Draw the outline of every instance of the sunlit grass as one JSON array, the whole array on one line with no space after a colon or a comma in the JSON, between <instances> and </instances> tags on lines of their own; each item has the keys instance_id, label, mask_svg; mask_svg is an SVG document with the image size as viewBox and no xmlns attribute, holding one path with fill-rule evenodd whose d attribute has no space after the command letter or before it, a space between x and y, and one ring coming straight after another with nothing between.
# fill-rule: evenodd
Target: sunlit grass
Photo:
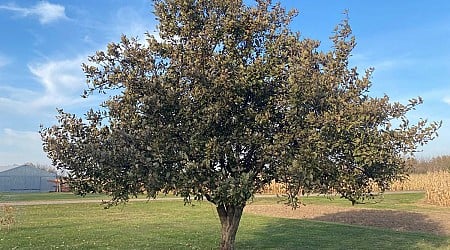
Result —
<instances>
[{"instance_id":1,"label":"sunlit grass","mask_svg":"<svg viewBox=\"0 0 450 250\"><path fill-rule=\"evenodd\" d=\"M430 210L447 210L447 208L431 205L425 203L425 192L412 192L410 193L387 193L380 196L377 196L372 199L368 199L359 204L354 205L357 207L384 209L389 209L413 211ZM348 207L352 206L351 202L338 196L327 196L312 194L313 195L299 197L302 203L306 205L330 205ZM283 203L283 197L278 197L271 195L272 196L258 196L253 200L253 204L270 204Z\"/></svg>"},{"instance_id":2,"label":"sunlit grass","mask_svg":"<svg viewBox=\"0 0 450 250\"><path fill-rule=\"evenodd\" d=\"M126 205L105 209L100 204L92 203L28 206L16 206L16 224L8 230L0 230L0 249L144 249L217 249L220 233L219 220L213 206L206 202L195 202L193 206L184 206L182 200L161 200L157 201L143 202L134 201ZM447 248L450 244L450 238L421 233L406 233L389 230L291 219L284 219L244 214L237 238L237 249L426 249Z\"/></svg>"},{"instance_id":3,"label":"sunlit grass","mask_svg":"<svg viewBox=\"0 0 450 250\"><path fill-rule=\"evenodd\" d=\"M81 197L69 192L61 192L59 193L55 192L47 193L49 192L37 193L39 192L33 193L21 193L0 193L0 202L4 202L27 201L41 201L58 200L81 199L108 199L108 196L101 194L90 194L85 197Z\"/></svg>"}]
</instances>

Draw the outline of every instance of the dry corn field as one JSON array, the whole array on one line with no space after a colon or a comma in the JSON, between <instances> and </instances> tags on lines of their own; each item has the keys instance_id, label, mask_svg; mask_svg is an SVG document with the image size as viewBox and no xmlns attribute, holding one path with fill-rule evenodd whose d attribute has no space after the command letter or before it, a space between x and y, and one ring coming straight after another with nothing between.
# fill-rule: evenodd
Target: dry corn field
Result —
<instances>
[{"instance_id":1,"label":"dry corn field","mask_svg":"<svg viewBox=\"0 0 450 250\"><path fill-rule=\"evenodd\" d=\"M446 206L450 207L450 172L446 171L437 171L421 174L411 174L408 180L401 182L395 182L391 187L390 191L426 191L426 203L442 206ZM266 186L261 193L268 194L283 194L285 190L283 185L273 182L271 184Z\"/></svg>"},{"instance_id":2,"label":"dry corn field","mask_svg":"<svg viewBox=\"0 0 450 250\"><path fill-rule=\"evenodd\" d=\"M436 172L432 172L421 174L411 174L408 181L401 182L397 182L393 184L391 190L394 191L405 191L422 190L426 192L426 201L431 204L442 206L450 206L450 172L446 171L438 171Z\"/></svg>"}]
</instances>

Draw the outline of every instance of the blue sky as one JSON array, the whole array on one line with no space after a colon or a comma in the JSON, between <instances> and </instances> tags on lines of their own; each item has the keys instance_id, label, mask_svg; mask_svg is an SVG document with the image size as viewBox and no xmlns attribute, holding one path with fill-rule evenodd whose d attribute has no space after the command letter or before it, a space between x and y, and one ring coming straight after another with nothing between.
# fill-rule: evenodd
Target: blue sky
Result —
<instances>
[{"instance_id":1,"label":"blue sky","mask_svg":"<svg viewBox=\"0 0 450 250\"><path fill-rule=\"evenodd\" d=\"M121 34L143 38L146 31L156 33L156 22L152 13L151 1L147 0L46 1L30 0L7 0L0 3L0 24L2 35L0 46L0 166L30 162L42 164L50 164L44 153L38 132L40 123L47 127L55 123L56 108L63 108L67 111L81 113L100 102L95 99L82 99L80 95L86 86L80 64L96 51L105 49L108 42L119 40ZM369 67L375 67L371 92L373 96L389 95L392 100L406 103L408 99L419 96L426 102L410 115L411 119L426 118L445 122L439 132L440 137L421 149L420 158L450 153L450 1L409 1L405 0L387 1L328 0L302 1L285 0L281 3L288 8L296 8L301 12L291 25L293 29L299 31L305 37L321 40L324 48L330 45L328 39L333 29L342 19L344 10L348 10L351 24L358 43L350 63L362 70Z\"/></svg>"}]
</instances>

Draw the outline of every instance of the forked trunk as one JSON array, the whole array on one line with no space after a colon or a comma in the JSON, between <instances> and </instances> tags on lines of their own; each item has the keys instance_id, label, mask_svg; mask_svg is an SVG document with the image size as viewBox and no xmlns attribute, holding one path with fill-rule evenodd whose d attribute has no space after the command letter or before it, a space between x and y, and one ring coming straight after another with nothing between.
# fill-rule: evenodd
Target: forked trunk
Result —
<instances>
[{"instance_id":1,"label":"forked trunk","mask_svg":"<svg viewBox=\"0 0 450 250\"><path fill-rule=\"evenodd\" d=\"M221 235L220 250L235 250L235 239L236 235L239 225L243 210L244 206L230 205L226 206L222 205L217 206L217 211L220 219L221 225Z\"/></svg>"}]
</instances>

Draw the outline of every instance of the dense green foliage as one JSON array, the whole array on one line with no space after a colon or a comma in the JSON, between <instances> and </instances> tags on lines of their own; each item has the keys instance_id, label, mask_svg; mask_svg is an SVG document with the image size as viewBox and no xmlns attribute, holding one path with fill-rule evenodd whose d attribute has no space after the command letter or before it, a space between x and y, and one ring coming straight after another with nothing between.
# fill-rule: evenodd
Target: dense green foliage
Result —
<instances>
[{"instance_id":1,"label":"dense green foliage","mask_svg":"<svg viewBox=\"0 0 450 250\"><path fill-rule=\"evenodd\" d=\"M404 154L414 152L419 144L425 143L434 136L437 124L427 127L424 121L410 127L405 115L421 101L413 99L410 104L389 103L388 96L380 99L368 96L371 69L360 79L355 68L348 69L348 59L355 43L346 20L337 28L333 37L334 47L330 52L317 52L318 42L301 38L286 27L293 14L287 14L277 5L271 11L268 2L262 1L255 7L246 7L226 1L173 2L156 1L155 6L160 25L161 43L150 35L147 46L140 44L134 39L122 38L122 43L109 45L107 52L99 52L90 59L94 66L85 65L84 69L91 85L91 90L105 91L118 88L121 93L108 99L100 112L90 111L87 115L88 125L81 119L60 111L59 124L41 131L46 151L58 167L70 170L74 186L80 192L109 191L117 201L147 190L150 196L162 190L167 191L175 189L185 195L205 196L215 204L243 204L264 184L274 179L286 182L298 189L326 191L332 189L353 200L366 193L369 180L376 181L382 188L404 172ZM399 127L392 127L391 120L401 120Z\"/></svg>"},{"instance_id":2,"label":"dense green foliage","mask_svg":"<svg viewBox=\"0 0 450 250\"><path fill-rule=\"evenodd\" d=\"M216 206L224 230L233 240L244 207L249 199L264 185L273 180L287 184L289 203L296 207L298 192L337 192L354 203L372 192L370 183L375 182L384 190L394 180L401 178L406 171L405 154L414 153L417 146L432 140L439 125L421 120L415 125L409 124L406 114L421 103L421 99L412 99L409 104L391 103L388 97L374 98L369 96L371 68L361 77L356 68L349 68L348 60L356 43L346 19L336 29L331 39L334 45L330 51L323 52L318 50L320 42L305 38L290 30L289 24L296 11L287 12L279 5L272 5L270 1L258 0L254 6L247 6L240 0L207 1L203 0L154 1L155 13L159 22L159 39L149 35L146 44L141 44L135 39L123 37L120 43L110 43L106 51L97 52L83 68L90 86L85 95L98 91L113 94L100 109L88 111L85 120L60 110L57 125L41 130L45 150L55 165L69 171L74 190L81 193L106 191L111 194L113 203L124 200L143 192L152 197L159 192L176 191L188 201L193 197L200 199L204 197Z\"/></svg>"}]
</instances>

